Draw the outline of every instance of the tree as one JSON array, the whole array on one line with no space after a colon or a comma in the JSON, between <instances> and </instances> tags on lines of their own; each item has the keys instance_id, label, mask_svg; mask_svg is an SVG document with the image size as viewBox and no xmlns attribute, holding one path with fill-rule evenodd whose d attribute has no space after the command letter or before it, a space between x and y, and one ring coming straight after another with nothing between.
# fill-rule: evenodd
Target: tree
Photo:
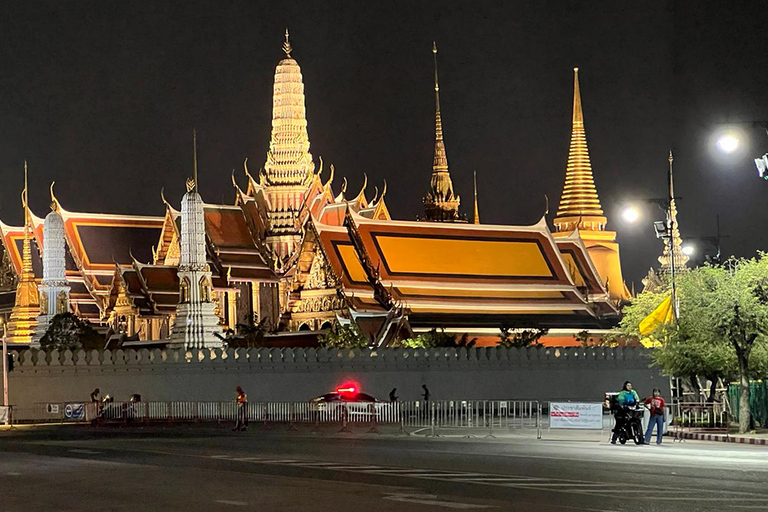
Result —
<instances>
[{"instance_id":1,"label":"tree","mask_svg":"<svg viewBox=\"0 0 768 512\"><path fill-rule=\"evenodd\" d=\"M370 340L361 333L357 325L353 321L347 325L336 324L327 332L321 335L318 340L321 347L332 348L367 348L370 344Z\"/></svg>"},{"instance_id":2,"label":"tree","mask_svg":"<svg viewBox=\"0 0 768 512\"><path fill-rule=\"evenodd\" d=\"M509 348L521 348L540 345L539 339L544 335L548 333L549 328L514 328L504 324L500 329L498 345Z\"/></svg>"},{"instance_id":3,"label":"tree","mask_svg":"<svg viewBox=\"0 0 768 512\"><path fill-rule=\"evenodd\" d=\"M439 332L435 327L434 329L410 339L406 339L399 342L399 346L410 348L471 348L476 344L477 338L470 338L467 332L458 338L454 335L446 333L442 328Z\"/></svg>"},{"instance_id":4,"label":"tree","mask_svg":"<svg viewBox=\"0 0 768 512\"><path fill-rule=\"evenodd\" d=\"M651 336L661 341L661 346L653 352L654 363L667 375L689 377L694 387L698 388L698 375L706 376L714 385L718 379L738 379L740 388L739 403L739 429L741 433L749 429L751 418L749 406L749 378L765 377L768 371L768 278L768 258L761 253L757 259L730 259L722 265L705 265L680 275L676 282L681 315L675 325L662 327ZM620 325L625 334L640 337L638 325L667 295L666 291L640 293L623 311L624 317ZM711 391L710 400L715 396Z\"/></svg>"},{"instance_id":5,"label":"tree","mask_svg":"<svg viewBox=\"0 0 768 512\"><path fill-rule=\"evenodd\" d=\"M46 351L55 349L61 351L68 349L72 351L80 349L88 350L99 349L103 349L105 344L104 337L94 330L89 322L81 319L72 313L67 312L58 314L53 317L47 330L40 341L41 348Z\"/></svg>"}]
</instances>

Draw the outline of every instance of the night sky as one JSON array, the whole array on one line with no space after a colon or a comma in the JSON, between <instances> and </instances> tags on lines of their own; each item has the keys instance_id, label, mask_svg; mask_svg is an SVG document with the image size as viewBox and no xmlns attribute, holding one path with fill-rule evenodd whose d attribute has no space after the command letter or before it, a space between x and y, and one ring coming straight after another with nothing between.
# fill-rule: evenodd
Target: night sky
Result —
<instances>
[{"instance_id":1,"label":"night sky","mask_svg":"<svg viewBox=\"0 0 768 512\"><path fill-rule=\"evenodd\" d=\"M312 155L336 166L337 176L348 176L351 191L358 191L366 172L372 184L389 183L387 202L394 217L410 219L423 212L421 200L429 184L434 136L432 41L437 40L445 142L455 189L463 197L462 212L472 215L472 170L477 170L482 223L533 224L544 214L546 193L553 218L562 188L570 134L573 66L579 67L587 137L598 191L611 229L618 231L625 279L638 285L663 248L653 235L651 220L661 218L663 212L647 204L645 221L628 228L618 214L627 201L664 196L668 150L674 150L680 226L684 236L712 235L720 213L724 254L750 255L768 248L768 183L758 178L752 159L768 151L768 135L748 123L768 120L768 19L760 2L644 2L644 8L630 9L627 2L375 2L103 2L4 2L0 7L0 220L19 225L23 159L30 161L30 205L40 217L48 212L48 184L55 179L57 196L67 210L163 215L160 188L177 205L192 169L191 129L198 130L201 192L206 202L233 202L230 172L235 168L243 186L242 161L247 156L254 174L263 163L269 140L273 75L286 27L304 76ZM712 134L738 121L750 146L727 159L713 153Z\"/></svg>"}]
</instances>

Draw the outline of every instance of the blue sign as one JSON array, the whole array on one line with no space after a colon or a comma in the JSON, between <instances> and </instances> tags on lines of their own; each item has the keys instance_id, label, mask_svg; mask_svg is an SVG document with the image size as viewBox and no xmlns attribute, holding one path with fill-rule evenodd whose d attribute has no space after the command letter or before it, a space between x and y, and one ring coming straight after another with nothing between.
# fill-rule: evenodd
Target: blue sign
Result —
<instances>
[{"instance_id":1,"label":"blue sign","mask_svg":"<svg viewBox=\"0 0 768 512\"><path fill-rule=\"evenodd\" d=\"M70 419L77 420L81 420L85 418L85 405L81 403L77 404L66 404L64 410L65 418Z\"/></svg>"}]
</instances>

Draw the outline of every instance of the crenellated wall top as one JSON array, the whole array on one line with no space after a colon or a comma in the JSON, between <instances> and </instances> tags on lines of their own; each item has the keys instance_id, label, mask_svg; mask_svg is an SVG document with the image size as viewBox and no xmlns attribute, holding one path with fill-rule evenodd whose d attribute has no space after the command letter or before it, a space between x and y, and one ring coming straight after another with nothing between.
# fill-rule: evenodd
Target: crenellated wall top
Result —
<instances>
[{"instance_id":1,"label":"crenellated wall top","mask_svg":"<svg viewBox=\"0 0 768 512\"><path fill-rule=\"evenodd\" d=\"M642 347L612 348L597 347L593 348L569 347L514 348L489 347L485 348L442 348L420 349L396 348L374 349L282 348L226 349L146 349L74 351L46 351L34 349L12 352L15 362L15 371L22 371L43 367L95 367L162 365L204 365L221 367L242 366L273 368L294 365L348 367L433 367L485 364L492 366L580 364L609 364L619 361L633 361L646 365L651 361L651 351Z\"/></svg>"}]
</instances>

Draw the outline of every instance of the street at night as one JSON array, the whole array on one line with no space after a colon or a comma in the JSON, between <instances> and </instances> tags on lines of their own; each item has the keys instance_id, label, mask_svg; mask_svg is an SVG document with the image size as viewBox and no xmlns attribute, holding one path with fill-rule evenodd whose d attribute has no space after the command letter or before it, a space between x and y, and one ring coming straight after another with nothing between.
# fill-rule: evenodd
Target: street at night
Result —
<instances>
[{"instance_id":1,"label":"street at night","mask_svg":"<svg viewBox=\"0 0 768 512\"><path fill-rule=\"evenodd\" d=\"M141 508L157 511L297 510L310 512L325 510L434 511L444 510L585 511L666 511L765 510L768 504L766 447L690 441L677 444L668 439L660 446L611 445L597 433L547 434L537 441L533 432L517 431L491 439L463 439L462 434L434 439L385 431L381 434L337 434L332 428L318 434L307 431L284 432L285 425L270 431L257 426L245 433L234 433L223 427L90 428L65 426L61 427L24 427L0 433L0 492L5 499L3 512L137 510Z\"/></svg>"}]
</instances>

